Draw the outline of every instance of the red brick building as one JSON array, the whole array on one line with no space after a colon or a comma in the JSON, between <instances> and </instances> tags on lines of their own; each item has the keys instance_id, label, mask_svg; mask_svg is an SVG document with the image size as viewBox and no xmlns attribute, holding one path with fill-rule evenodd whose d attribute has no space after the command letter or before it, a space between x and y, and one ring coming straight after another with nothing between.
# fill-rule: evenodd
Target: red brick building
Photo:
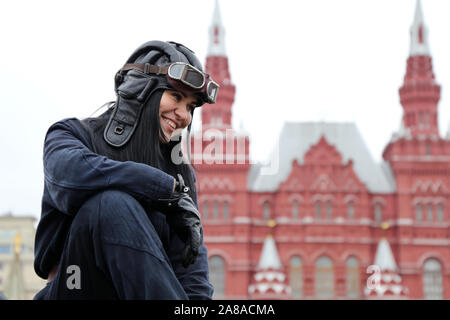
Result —
<instances>
[{"instance_id":1,"label":"red brick building","mask_svg":"<svg viewBox=\"0 0 450 320\"><path fill-rule=\"evenodd\" d=\"M202 129L191 136L192 158L198 170L198 197L210 259L211 279L215 286L215 297L229 299L275 298L292 299L330 298L335 299L387 297L417 299L450 299L450 136L440 137L438 127L438 105L441 87L435 82L427 35L419 0L411 31L411 44L404 82L399 91L403 112L402 125L385 147L381 164L375 162L354 123L286 122L272 154L270 166L249 163L249 134L232 128L231 120L235 89L230 76L224 40L224 31L217 2L211 27L206 69L221 86L217 103L202 109ZM378 279L371 272L378 267Z\"/></svg>"}]
</instances>

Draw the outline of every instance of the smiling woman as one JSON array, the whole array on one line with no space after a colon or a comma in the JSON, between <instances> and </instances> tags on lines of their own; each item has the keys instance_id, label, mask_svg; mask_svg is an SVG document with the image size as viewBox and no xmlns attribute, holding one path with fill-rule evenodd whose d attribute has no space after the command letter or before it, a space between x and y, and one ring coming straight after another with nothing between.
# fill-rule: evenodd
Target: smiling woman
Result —
<instances>
[{"instance_id":1,"label":"smiling woman","mask_svg":"<svg viewBox=\"0 0 450 320\"><path fill-rule=\"evenodd\" d=\"M160 142L168 142L173 135L177 134L191 123L193 111L199 104L198 97L193 94L186 94L180 91L172 90L165 90L161 99L159 111L160 122L162 125L162 129L165 135L165 137L160 136Z\"/></svg>"},{"instance_id":2,"label":"smiling woman","mask_svg":"<svg viewBox=\"0 0 450 320\"><path fill-rule=\"evenodd\" d=\"M208 278L208 260L198 208L194 170L188 162L175 163L171 157L172 150L181 142L173 140L175 133L186 128L189 136L194 109L207 102L214 103L216 98L206 90L216 84L202 71L202 66L192 51L180 44L172 42L151 41L144 44L133 53L125 65L115 76L117 99L101 116L80 120L72 118L57 122L48 129L44 147L45 186L41 218L36 232L35 269L38 275L49 280L47 287L40 291L35 299L211 299L213 290ZM198 73L196 77L203 78L204 87L192 88L188 79L180 78L175 88L169 74L165 72L174 62ZM79 287L67 288L68 278L67 269L75 266L79 272Z\"/></svg>"}]
</instances>

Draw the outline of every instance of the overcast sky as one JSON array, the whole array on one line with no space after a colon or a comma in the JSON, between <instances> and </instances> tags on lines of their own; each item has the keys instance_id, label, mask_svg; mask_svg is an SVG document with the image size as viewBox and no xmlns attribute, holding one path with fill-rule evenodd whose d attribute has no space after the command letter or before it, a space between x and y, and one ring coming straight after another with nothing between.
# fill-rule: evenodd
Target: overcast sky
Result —
<instances>
[{"instance_id":1,"label":"overcast sky","mask_svg":"<svg viewBox=\"0 0 450 320\"><path fill-rule=\"evenodd\" d=\"M398 93L405 73L410 41L409 30L413 20L416 0L270 0L220 0L220 6L226 33L226 45L232 80L237 90L233 113L233 125L239 129L241 122L251 137L251 161L265 160L285 121L347 121L356 123L375 160L380 162L382 152L393 132L398 129L402 113ZM43 185L42 148L46 130L52 123L67 117L86 117L105 102L115 99L113 84L114 74L137 47L148 40L173 40L184 44L194 50L204 62L207 53L208 33L215 0L127 1L33 1L13 0L0 2L1 49L0 54L0 214L11 211L15 214L39 216ZM440 135L445 135L450 117L450 43L450 0L422 0L425 22L429 29L429 42L436 78L442 89L439 111ZM198 129L199 113L194 117L194 127Z\"/></svg>"}]
</instances>

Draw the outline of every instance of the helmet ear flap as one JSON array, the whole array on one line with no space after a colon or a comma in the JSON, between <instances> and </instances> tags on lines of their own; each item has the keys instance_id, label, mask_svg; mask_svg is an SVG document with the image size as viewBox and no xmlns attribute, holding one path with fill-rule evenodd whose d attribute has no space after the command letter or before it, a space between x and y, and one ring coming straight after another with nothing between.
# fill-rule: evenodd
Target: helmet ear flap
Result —
<instances>
[{"instance_id":1,"label":"helmet ear flap","mask_svg":"<svg viewBox=\"0 0 450 320\"><path fill-rule=\"evenodd\" d=\"M124 71L121 70L116 73L114 81L115 81L115 90L117 90L117 89L122 83L124 79L124 76L122 72Z\"/></svg>"}]
</instances>

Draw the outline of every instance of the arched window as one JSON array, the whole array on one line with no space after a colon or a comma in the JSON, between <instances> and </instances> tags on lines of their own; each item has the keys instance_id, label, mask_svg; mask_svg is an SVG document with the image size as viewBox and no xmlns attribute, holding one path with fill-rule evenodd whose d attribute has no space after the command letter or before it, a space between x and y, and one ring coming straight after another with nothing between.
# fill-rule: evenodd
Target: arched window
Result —
<instances>
[{"instance_id":1,"label":"arched window","mask_svg":"<svg viewBox=\"0 0 450 320\"><path fill-rule=\"evenodd\" d=\"M347 211L348 219L350 220L354 219L355 215L354 210L354 206L353 202L349 202L348 205Z\"/></svg>"},{"instance_id":2,"label":"arched window","mask_svg":"<svg viewBox=\"0 0 450 320\"><path fill-rule=\"evenodd\" d=\"M292 206L292 217L295 219L299 217L299 205L298 201L294 200L296 201L293 201Z\"/></svg>"},{"instance_id":3,"label":"arched window","mask_svg":"<svg viewBox=\"0 0 450 320\"><path fill-rule=\"evenodd\" d=\"M351 258L347 259L346 266L346 279L347 297L352 298L358 298L359 296L359 267L358 260L354 257L349 257Z\"/></svg>"},{"instance_id":4,"label":"arched window","mask_svg":"<svg viewBox=\"0 0 450 320\"><path fill-rule=\"evenodd\" d=\"M269 220L271 215L270 212L270 203L268 202L264 202L263 209L263 216L264 220Z\"/></svg>"},{"instance_id":5,"label":"arched window","mask_svg":"<svg viewBox=\"0 0 450 320\"><path fill-rule=\"evenodd\" d=\"M382 215L381 204L377 203L376 205L375 203L374 210L374 217L376 222L379 223L382 221Z\"/></svg>"},{"instance_id":6,"label":"arched window","mask_svg":"<svg viewBox=\"0 0 450 320\"><path fill-rule=\"evenodd\" d=\"M302 263L300 257L296 256L295 256L291 258L290 263L290 285L292 292L292 297L294 298L298 298L302 297L303 293L303 282L302 267Z\"/></svg>"},{"instance_id":7,"label":"arched window","mask_svg":"<svg viewBox=\"0 0 450 320\"><path fill-rule=\"evenodd\" d=\"M438 204L437 209L437 220L440 222L442 222L444 218L443 215L444 217L443 210L443 206L442 204Z\"/></svg>"},{"instance_id":8,"label":"arched window","mask_svg":"<svg viewBox=\"0 0 450 320\"><path fill-rule=\"evenodd\" d=\"M208 219L209 213L209 206L207 201L204 201L203 206L203 216L205 220Z\"/></svg>"},{"instance_id":9,"label":"arched window","mask_svg":"<svg viewBox=\"0 0 450 320\"><path fill-rule=\"evenodd\" d=\"M220 299L225 296L225 264L224 259L218 256L214 256L209 259L210 277L210 281L214 288L214 294L213 298Z\"/></svg>"},{"instance_id":10,"label":"arched window","mask_svg":"<svg viewBox=\"0 0 450 320\"><path fill-rule=\"evenodd\" d=\"M331 219L332 217L332 206L330 201L329 200L326 204L326 217L327 219Z\"/></svg>"},{"instance_id":11,"label":"arched window","mask_svg":"<svg viewBox=\"0 0 450 320\"><path fill-rule=\"evenodd\" d=\"M327 257L324 256L319 258L316 262L315 267L315 289L316 297L321 298L332 298L334 295L334 269L332 261Z\"/></svg>"},{"instance_id":12,"label":"arched window","mask_svg":"<svg viewBox=\"0 0 450 320\"><path fill-rule=\"evenodd\" d=\"M424 265L423 278L423 282L424 298L427 299L434 300L439 299L443 299L443 286L442 269L441 265L439 261L435 259L428 259Z\"/></svg>"},{"instance_id":13,"label":"arched window","mask_svg":"<svg viewBox=\"0 0 450 320\"><path fill-rule=\"evenodd\" d=\"M417 204L416 207L416 221L420 222L421 220L422 222L422 206L421 204Z\"/></svg>"},{"instance_id":14,"label":"arched window","mask_svg":"<svg viewBox=\"0 0 450 320\"><path fill-rule=\"evenodd\" d=\"M213 219L217 220L219 217L219 208L218 201L214 201L213 204Z\"/></svg>"},{"instance_id":15,"label":"arched window","mask_svg":"<svg viewBox=\"0 0 450 320\"><path fill-rule=\"evenodd\" d=\"M321 202L319 201L317 201L315 205L316 214L316 218L319 219L321 219Z\"/></svg>"},{"instance_id":16,"label":"arched window","mask_svg":"<svg viewBox=\"0 0 450 320\"><path fill-rule=\"evenodd\" d=\"M223 218L224 220L228 220L229 218L229 205L227 201L226 200L223 204Z\"/></svg>"},{"instance_id":17,"label":"arched window","mask_svg":"<svg viewBox=\"0 0 450 320\"><path fill-rule=\"evenodd\" d=\"M432 206L432 204L427 204L427 221L431 221L429 222L433 221Z\"/></svg>"}]
</instances>

